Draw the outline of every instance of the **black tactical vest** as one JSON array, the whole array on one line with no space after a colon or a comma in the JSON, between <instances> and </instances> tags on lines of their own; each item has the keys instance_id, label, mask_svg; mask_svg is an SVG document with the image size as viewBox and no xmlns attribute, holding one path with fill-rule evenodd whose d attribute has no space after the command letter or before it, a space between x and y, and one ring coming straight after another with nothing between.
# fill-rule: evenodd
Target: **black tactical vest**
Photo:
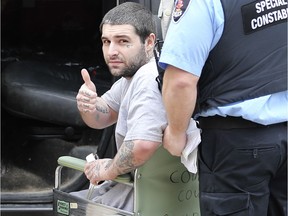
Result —
<instances>
[{"instance_id":1,"label":"black tactical vest","mask_svg":"<svg viewBox=\"0 0 288 216\"><path fill-rule=\"evenodd\" d=\"M224 12L225 20L223 35L218 43L210 53L202 72L198 87L198 105L201 111L211 107L215 107L258 97L286 90L287 84L287 0L266 0L261 1L243 0L221 0Z\"/></svg>"}]
</instances>

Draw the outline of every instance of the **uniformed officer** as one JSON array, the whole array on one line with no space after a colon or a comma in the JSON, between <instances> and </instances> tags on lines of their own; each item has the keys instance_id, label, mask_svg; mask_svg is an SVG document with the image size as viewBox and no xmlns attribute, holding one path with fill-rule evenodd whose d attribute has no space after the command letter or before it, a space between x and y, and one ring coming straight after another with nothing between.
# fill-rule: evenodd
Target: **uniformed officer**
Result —
<instances>
[{"instance_id":1,"label":"uniformed officer","mask_svg":"<svg viewBox=\"0 0 288 216\"><path fill-rule=\"evenodd\" d=\"M165 40L160 59L160 65L165 71L162 93L169 123L164 135L164 145L171 154L180 156L186 142L186 130L191 116L197 119L202 129L201 143L199 147L198 163L199 169L200 196L201 216L212 215L255 216L273 215L278 216L287 215L287 120L288 116L287 73L287 0L265 0L261 1L245 0L176 0L172 18Z\"/></svg>"}]
</instances>

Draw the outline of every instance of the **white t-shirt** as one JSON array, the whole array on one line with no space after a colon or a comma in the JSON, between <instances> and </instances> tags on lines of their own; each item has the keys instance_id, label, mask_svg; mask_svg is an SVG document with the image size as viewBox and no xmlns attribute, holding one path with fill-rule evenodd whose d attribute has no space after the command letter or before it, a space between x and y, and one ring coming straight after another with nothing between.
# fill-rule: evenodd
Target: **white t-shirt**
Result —
<instances>
[{"instance_id":1,"label":"white t-shirt","mask_svg":"<svg viewBox=\"0 0 288 216\"><path fill-rule=\"evenodd\" d=\"M163 130L167 123L163 104L162 102L161 93L158 88L158 85L155 79L158 74L156 63L153 58L150 62L140 68L134 76L130 79L122 78L115 82L111 89L105 93L102 97L111 108L118 113L118 118L115 131L115 135L117 148L119 148L123 141L132 140L145 140L158 142L162 142Z\"/></svg>"}]
</instances>

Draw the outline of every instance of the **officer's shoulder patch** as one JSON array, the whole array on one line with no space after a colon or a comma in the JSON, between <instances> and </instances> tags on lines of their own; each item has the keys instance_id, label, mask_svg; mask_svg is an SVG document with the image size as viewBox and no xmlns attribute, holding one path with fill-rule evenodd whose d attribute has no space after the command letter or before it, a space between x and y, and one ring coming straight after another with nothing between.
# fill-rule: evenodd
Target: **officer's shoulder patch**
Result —
<instances>
[{"instance_id":1,"label":"officer's shoulder patch","mask_svg":"<svg viewBox=\"0 0 288 216\"><path fill-rule=\"evenodd\" d=\"M175 6L174 7L173 14L172 14L174 22L178 22L181 17L182 17L186 10L189 4L190 0L176 0Z\"/></svg>"}]
</instances>

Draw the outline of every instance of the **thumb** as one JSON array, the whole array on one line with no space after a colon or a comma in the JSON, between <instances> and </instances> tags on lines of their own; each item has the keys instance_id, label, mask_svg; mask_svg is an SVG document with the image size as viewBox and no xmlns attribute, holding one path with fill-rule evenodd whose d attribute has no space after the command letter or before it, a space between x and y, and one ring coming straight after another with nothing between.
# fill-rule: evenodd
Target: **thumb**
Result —
<instances>
[{"instance_id":1,"label":"thumb","mask_svg":"<svg viewBox=\"0 0 288 216\"><path fill-rule=\"evenodd\" d=\"M85 84L88 88L89 89L95 92L96 92L96 88L93 82L91 81L90 76L87 70L86 69L82 69L81 72L82 77L85 83Z\"/></svg>"}]
</instances>

